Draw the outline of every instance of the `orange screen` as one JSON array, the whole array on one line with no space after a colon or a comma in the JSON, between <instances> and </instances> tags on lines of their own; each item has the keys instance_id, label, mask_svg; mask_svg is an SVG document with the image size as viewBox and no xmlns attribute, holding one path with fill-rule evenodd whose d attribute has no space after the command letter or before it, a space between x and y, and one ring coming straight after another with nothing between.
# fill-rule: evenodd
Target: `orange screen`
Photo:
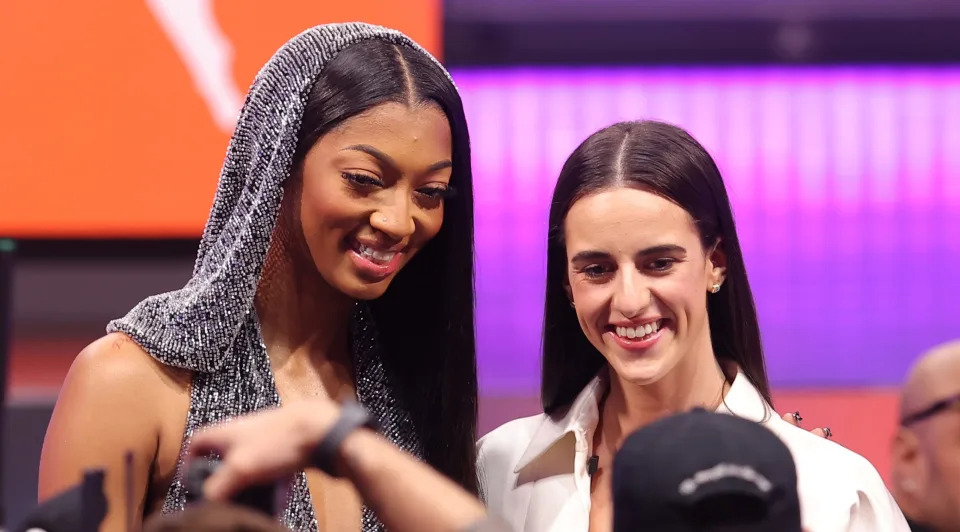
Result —
<instances>
[{"instance_id":1,"label":"orange screen","mask_svg":"<svg viewBox=\"0 0 960 532\"><path fill-rule=\"evenodd\" d=\"M319 23L360 20L400 29L435 54L440 53L441 17L439 0L351 0L347 1L287 0L278 3L259 0L91 0L83 2L4 2L0 12L0 48L4 61L0 83L0 147L3 163L0 173L0 235L27 237L190 237L199 236L213 199L217 178L238 108L257 71L285 41L305 29Z\"/></svg>"}]
</instances>

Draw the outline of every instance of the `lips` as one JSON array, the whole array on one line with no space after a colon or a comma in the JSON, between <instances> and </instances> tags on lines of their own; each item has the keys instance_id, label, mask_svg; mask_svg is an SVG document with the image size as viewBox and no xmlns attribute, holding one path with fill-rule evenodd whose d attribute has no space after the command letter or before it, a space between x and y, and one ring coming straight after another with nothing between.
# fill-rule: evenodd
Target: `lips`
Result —
<instances>
[{"instance_id":1,"label":"lips","mask_svg":"<svg viewBox=\"0 0 960 532\"><path fill-rule=\"evenodd\" d=\"M668 321L662 318L634 324L625 324L625 323L607 326L607 332L610 336L612 341L621 347L630 351L643 352L652 347L659 341L665 331Z\"/></svg>"},{"instance_id":2,"label":"lips","mask_svg":"<svg viewBox=\"0 0 960 532\"><path fill-rule=\"evenodd\" d=\"M368 246L360 242L355 240L352 247L353 251L362 257L376 264L385 265L392 261L398 253L397 251L383 250Z\"/></svg>"},{"instance_id":3,"label":"lips","mask_svg":"<svg viewBox=\"0 0 960 532\"><path fill-rule=\"evenodd\" d=\"M351 239L349 256L361 276L373 281L380 281L392 275L398 271L403 254L402 250L379 247L371 243L362 242L356 239Z\"/></svg>"},{"instance_id":4,"label":"lips","mask_svg":"<svg viewBox=\"0 0 960 532\"><path fill-rule=\"evenodd\" d=\"M658 332L662 325L664 320L660 319L655 321L633 327L623 326L616 326L614 330L617 336L623 338L640 341L649 337Z\"/></svg>"}]
</instances>

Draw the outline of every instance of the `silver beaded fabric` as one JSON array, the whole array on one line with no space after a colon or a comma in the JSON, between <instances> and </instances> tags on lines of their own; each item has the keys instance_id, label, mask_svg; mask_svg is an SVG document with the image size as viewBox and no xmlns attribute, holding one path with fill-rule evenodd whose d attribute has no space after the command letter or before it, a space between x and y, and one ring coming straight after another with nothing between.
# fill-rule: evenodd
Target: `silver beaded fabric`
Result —
<instances>
[{"instance_id":1,"label":"silver beaded fabric","mask_svg":"<svg viewBox=\"0 0 960 532\"><path fill-rule=\"evenodd\" d=\"M307 96L325 65L344 48L365 39L380 39L429 54L403 34L386 28L360 23L320 25L299 34L284 45L259 72L247 96L223 164L212 209L204 230L191 280L180 290L147 297L124 317L110 322L107 331L126 333L161 363L194 371L190 405L182 449L186 448L195 430L280 403L253 303L258 283L280 209L283 183L289 176ZM401 448L422 457L422 447L408 412L396 397L382 361L374 322L365 306L358 303L350 331L358 400L379 419L383 433ZM301 471L293 482L282 519L285 525L295 531L317 531L317 522L305 476ZM182 454L176 473L165 499L164 512L182 511L186 499ZM363 508L363 531L383 530L383 526L369 508Z\"/></svg>"}]
</instances>

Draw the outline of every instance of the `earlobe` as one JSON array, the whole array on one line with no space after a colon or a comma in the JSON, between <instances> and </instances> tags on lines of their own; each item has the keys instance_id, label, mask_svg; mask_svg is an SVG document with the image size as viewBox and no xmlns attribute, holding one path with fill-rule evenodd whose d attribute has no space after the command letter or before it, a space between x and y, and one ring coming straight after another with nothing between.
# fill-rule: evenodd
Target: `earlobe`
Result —
<instances>
[{"instance_id":1,"label":"earlobe","mask_svg":"<svg viewBox=\"0 0 960 532\"><path fill-rule=\"evenodd\" d=\"M912 494L917 491L917 486L915 481L911 478L903 478L900 483L899 486L904 492Z\"/></svg>"},{"instance_id":2,"label":"earlobe","mask_svg":"<svg viewBox=\"0 0 960 532\"><path fill-rule=\"evenodd\" d=\"M901 428L895 436L893 443L892 453L896 459L901 462L907 462L916 457L918 443L915 435L907 429Z\"/></svg>"},{"instance_id":3,"label":"earlobe","mask_svg":"<svg viewBox=\"0 0 960 532\"><path fill-rule=\"evenodd\" d=\"M923 468L918 468L920 459L917 437L908 430L901 428L897 433L893 441L891 452L893 460L893 475L897 488L907 493L913 493L918 489L917 478Z\"/></svg>"}]
</instances>

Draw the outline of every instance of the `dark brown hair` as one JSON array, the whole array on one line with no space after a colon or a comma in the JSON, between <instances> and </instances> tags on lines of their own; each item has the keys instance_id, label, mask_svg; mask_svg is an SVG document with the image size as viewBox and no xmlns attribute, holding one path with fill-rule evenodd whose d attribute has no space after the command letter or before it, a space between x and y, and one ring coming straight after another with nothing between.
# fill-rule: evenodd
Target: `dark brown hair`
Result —
<instances>
[{"instance_id":1,"label":"dark brown hair","mask_svg":"<svg viewBox=\"0 0 960 532\"><path fill-rule=\"evenodd\" d=\"M728 196L718 168L706 150L684 130L661 122L640 121L619 123L594 133L577 148L564 164L554 191L549 218L546 294L544 316L541 400L544 410L549 414L569 405L604 364L604 359L583 334L564 287L567 271L567 256L563 239L565 218L572 205L584 196L610 188L624 186L639 188L661 196L682 207L695 220L705 250L719 242L726 256L727 268L723 290L708 297L708 312L712 345L717 359L734 361L769 403L770 396L755 305L750 288Z\"/></svg>"}]
</instances>

